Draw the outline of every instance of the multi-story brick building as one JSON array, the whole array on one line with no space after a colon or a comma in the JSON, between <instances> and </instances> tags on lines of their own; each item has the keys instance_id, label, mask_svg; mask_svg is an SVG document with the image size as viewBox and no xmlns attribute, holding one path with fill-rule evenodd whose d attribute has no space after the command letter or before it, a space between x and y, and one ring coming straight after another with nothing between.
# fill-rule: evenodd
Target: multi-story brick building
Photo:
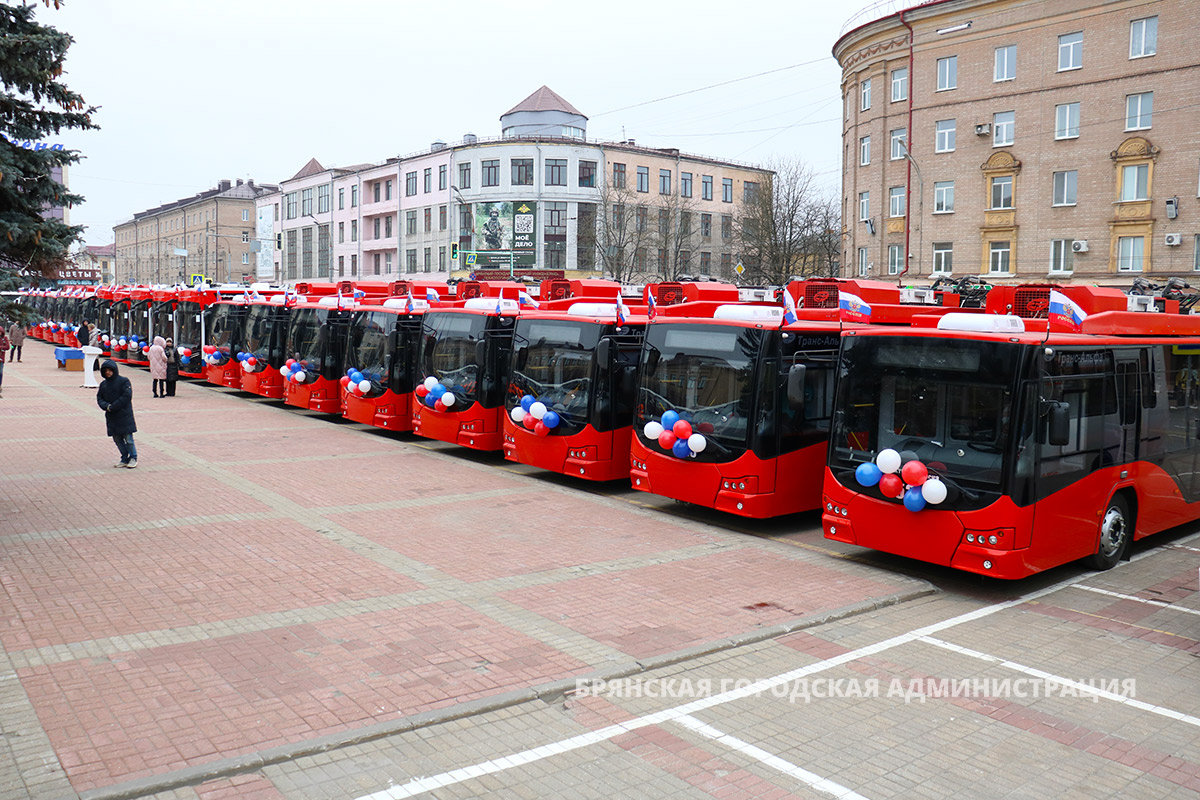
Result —
<instances>
[{"instance_id":1,"label":"multi-story brick building","mask_svg":"<svg viewBox=\"0 0 1200 800\"><path fill-rule=\"evenodd\" d=\"M256 185L252 179L248 182L223 180L215 188L134 214L131 219L114 227L115 261L115 278L118 283L147 284L186 282L191 275L200 274L213 282L238 281L255 272L253 253L261 248L270 252L271 242L257 242L254 218L257 198L274 191L277 187Z\"/></svg>"},{"instance_id":2,"label":"multi-story brick building","mask_svg":"<svg viewBox=\"0 0 1200 800\"><path fill-rule=\"evenodd\" d=\"M436 141L425 151L375 164L327 170L314 160L275 192L258 198L260 235L277 239L277 250L260 254L258 278L284 281L387 277L415 273L465 273L479 269L542 268L585 274L614 273L675 274L686 272L728 276L737 261L733 219L746 193L770 180L770 172L746 165L639 146L633 141L613 143L586 140L586 116L544 86L501 117L501 137L485 141L469 133L454 146ZM329 261L305 261L304 227L314 226L318 250L321 225L331 225ZM334 202L331 214L323 217L318 196L316 217L303 214L303 192L322 184ZM463 256L453 259L455 244Z\"/></svg>"},{"instance_id":3,"label":"multi-story brick building","mask_svg":"<svg viewBox=\"0 0 1200 800\"><path fill-rule=\"evenodd\" d=\"M1200 51L1192 43L1200 14L1200 0L935 0L870 20L854 19L832 49L843 70L843 274L866 276L920 276L984 274L989 280L1128 283L1134 274L1177 275L1200 271Z\"/></svg>"}]
</instances>

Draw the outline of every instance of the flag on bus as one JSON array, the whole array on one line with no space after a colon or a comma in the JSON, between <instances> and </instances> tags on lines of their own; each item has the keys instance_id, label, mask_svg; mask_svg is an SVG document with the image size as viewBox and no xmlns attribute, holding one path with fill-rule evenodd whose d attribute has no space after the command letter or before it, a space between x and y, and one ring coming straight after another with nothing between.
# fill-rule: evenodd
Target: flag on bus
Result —
<instances>
[{"instance_id":1,"label":"flag on bus","mask_svg":"<svg viewBox=\"0 0 1200 800\"><path fill-rule=\"evenodd\" d=\"M431 287L427 287L426 292L426 298L427 302L431 305L435 305L439 303L439 298L437 292Z\"/></svg>"},{"instance_id":2,"label":"flag on bus","mask_svg":"<svg viewBox=\"0 0 1200 800\"><path fill-rule=\"evenodd\" d=\"M1049 311L1048 316L1050 330L1055 330L1069 332L1080 332L1083 321L1088 316L1080 306L1068 297L1060 292L1052 289L1049 296Z\"/></svg>"},{"instance_id":3,"label":"flag on bus","mask_svg":"<svg viewBox=\"0 0 1200 800\"><path fill-rule=\"evenodd\" d=\"M618 327L626 324L627 318L627 310L622 297L618 292L616 299L616 318Z\"/></svg>"},{"instance_id":4,"label":"flag on bus","mask_svg":"<svg viewBox=\"0 0 1200 800\"><path fill-rule=\"evenodd\" d=\"M839 305L840 317L843 321L865 323L869 323L872 310L870 305L854 294L839 290Z\"/></svg>"},{"instance_id":5,"label":"flag on bus","mask_svg":"<svg viewBox=\"0 0 1200 800\"><path fill-rule=\"evenodd\" d=\"M412 293L410 289L407 293L406 305L405 306L406 313L412 314L415 308L414 299Z\"/></svg>"},{"instance_id":6,"label":"flag on bus","mask_svg":"<svg viewBox=\"0 0 1200 800\"><path fill-rule=\"evenodd\" d=\"M539 303L532 298L528 293L523 290L519 292L518 301L520 307L528 307L536 310L540 308Z\"/></svg>"},{"instance_id":7,"label":"flag on bus","mask_svg":"<svg viewBox=\"0 0 1200 800\"><path fill-rule=\"evenodd\" d=\"M653 291L647 292L647 314L649 319L652 320L656 318L657 310L656 306L657 306L654 296Z\"/></svg>"},{"instance_id":8,"label":"flag on bus","mask_svg":"<svg viewBox=\"0 0 1200 800\"><path fill-rule=\"evenodd\" d=\"M784 324L793 324L798 321L798 317L795 302L786 284L782 289L782 296L784 309L783 320Z\"/></svg>"}]
</instances>

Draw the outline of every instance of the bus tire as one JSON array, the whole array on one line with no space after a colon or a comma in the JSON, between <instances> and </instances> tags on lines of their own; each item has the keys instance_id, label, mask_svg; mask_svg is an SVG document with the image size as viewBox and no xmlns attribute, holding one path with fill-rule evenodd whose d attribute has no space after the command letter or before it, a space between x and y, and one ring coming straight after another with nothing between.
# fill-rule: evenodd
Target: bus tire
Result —
<instances>
[{"instance_id":1,"label":"bus tire","mask_svg":"<svg viewBox=\"0 0 1200 800\"><path fill-rule=\"evenodd\" d=\"M1111 498L1101 520L1096 554L1086 558L1085 563L1091 568L1097 570L1108 570L1117 564L1128 547L1134 528L1134 520L1130 512L1128 501L1118 493Z\"/></svg>"}]
</instances>

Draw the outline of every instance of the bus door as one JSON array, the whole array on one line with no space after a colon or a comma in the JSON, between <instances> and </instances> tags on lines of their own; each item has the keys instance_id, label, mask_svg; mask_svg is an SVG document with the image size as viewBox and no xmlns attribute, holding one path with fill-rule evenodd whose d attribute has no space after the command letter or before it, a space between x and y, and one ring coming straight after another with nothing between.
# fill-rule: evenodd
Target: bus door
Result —
<instances>
[{"instance_id":1,"label":"bus door","mask_svg":"<svg viewBox=\"0 0 1200 800\"><path fill-rule=\"evenodd\" d=\"M1133 462L1140 458L1142 396L1143 350L1136 349L1114 351L1117 399L1117 412L1113 427L1114 442L1113 463L1120 464Z\"/></svg>"}]
</instances>

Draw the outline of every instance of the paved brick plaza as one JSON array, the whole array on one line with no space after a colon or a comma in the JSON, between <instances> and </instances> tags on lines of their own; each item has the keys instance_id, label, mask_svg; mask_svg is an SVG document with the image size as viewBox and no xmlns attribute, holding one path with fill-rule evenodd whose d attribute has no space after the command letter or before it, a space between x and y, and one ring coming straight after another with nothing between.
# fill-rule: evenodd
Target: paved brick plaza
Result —
<instances>
[{"instance_id":1,"label":"paved brick plaza","mask_svg":"<svg viewBox=\"0 0 1200 800\"><path fill-rule=\"evenodd\" d=\"M27 340L24 363L6 366L0 422L0 798L99 796L116 787L142 785L264 753L406 724L416 715L497 706L531 696L527 690L601 670L630 672L816 619L921 596L931 590L926 582L802 548L705 526L507 468L502 459L467 455L203 385L180 383L177 398L152 400L148 372L122 368L133 381L139 469L114 470L118 450L104 435L103 416L78 374L55 369L50 345ZM262 776L223 777L227 797L279 796L255 793Z\"/></svg>"}]
</instances>

